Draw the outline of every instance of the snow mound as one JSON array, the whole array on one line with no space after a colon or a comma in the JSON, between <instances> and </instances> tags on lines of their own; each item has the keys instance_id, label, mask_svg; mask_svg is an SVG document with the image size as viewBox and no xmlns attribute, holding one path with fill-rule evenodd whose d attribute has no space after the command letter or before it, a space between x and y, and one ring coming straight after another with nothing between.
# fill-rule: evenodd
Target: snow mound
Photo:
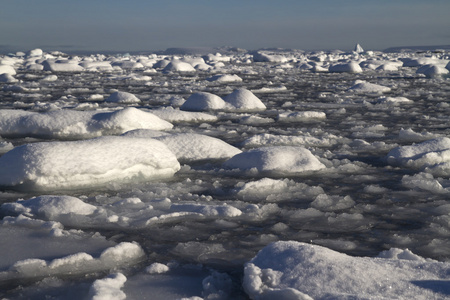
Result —
<instances>
[{"instance_id":1,"label":"snow mound","mask_svg":"<svg viewBox=\"0 0 450 300\"><path fill-rule=\"evenodd\" d=\"M319 170L326 167L308 150L302 147L280 146L278 147L265 147L254 149L235 155L224 163L224 167L232 169L238 169L245 170L256 169L258 172L280 174L293 174L302 172Z\"/></svg>"},{"instance_id":2,"label":"snow mound","mask_svg":"<svg viewBox=\"0 0 450 300\"><path fill-rule=\"evenodd\" d=\"M338 73L361 73L362 71L362 69L358 63L352 61L352 62L333 65L332 64L329 68L329 72Z\"/></svg>"},{"instance_id":3,"label":"snow mound","mask_svg":"<svg viewBox=\"0 0 450 300\"><path fill-rule=\"evenodd\" d=\"M60 61L62 62L57 61L47 60L42 62L45 71L58 72L80 72L85 71L83 67L79 65L77 61Z\"/></svg>"},{"instance_id":4,"label":"snow mound","mask_svg":"<svg viewBox=\"0 0 450 300\"><path fill-rule=\"evenodd\" d=\"M25 200L20 200L14 203L6 203L1 206L2 210L10 211L16 213L31 214L48 219L54 219L59 216L67 214L86 215L91 215L96 211L96 207L92 205L85 203L81 200L75 197L69 196L62 196L44 195Z\"/></svg>"},{"instance_id":5,"label":"snow mound","mask_svg":"<svg viewBox=\"0 0 450 300\"><path fill-rule=\"evenodd\" d=\"M265 110L266 107L259 98L255 96L252 92L244 88L240 88L235 90L224 98L225 102L230 104L238 110L252 111L256 111Z\"/></svg>"},{"instance_id":6,"label":"snow mound","mask_svg":"<svg viewBox=\"0 0 450 300\"><path fill-rule=\"evenodd\" d=\"M196 70L191 64L178 60L173 60L170 62L164 67L163 72L167 73L170 72L195 72Z\"/></svg>"},{"instance_id":7,"label":"snow mound","mask_svg":"<svg viewBox=\"0 0 450 300\"><path fill-rule=\"evenodd\" d=\"M13 83L18 82L18 80L14 78L11 74L5 73L1 74L0 75L0 82L9 83Z\"/></svg>"},{"instance_id":8,"label":"snow mound","mask_svg":"<svg viewBox=\"0 0 450 300\"><path fill-rule=\"evenodd\" d=\"M123 137L102 137L90 140L67 142L46 142L22 145L8 152L0 158L0 185L27 190L42 190L86 188L105 185L111 182L124 182L124 183L170 177L181 168L175 156L163 143L152 139L138 139Z\"/></svg>"},{"instance_id":9,"label":"snow mound","mask_svg":"<svg viewBox=\"0 0 450 300\"><path fill-rule=\"evenodd\" d=\"M426 76L428 78L433 78L438 77L449 74L449 70L442 66L434 65L425 65L417 69L416 74L422 74Z\"/></svg>"},{"instance_id":10,"label":"snow mound","mask_svg":"<svg viewBox=\"0 0 450 300\"><path fill-rule=\"evenodd\" d=\"M292 241L285 241L271 244L262 249L252 260L245 265L243 287L252 299L405 299L433 299L444 298L448 293L448 271L450 267L449 263L431 261L358 257L352 257L323 247Z\"/></svg>"},{"instance_id":11,"label":"snow mound","mask_svg":"<svg viewBox=\"0 0 450 300\"><path fill-rule=\"evenodd\" d=\"M136 243L123 242L112 247L106 248L97 259L85 252L80 252L48 261L43 259L32 258L18 261L14 264L6 271L0 273L0 280L11 279L19 279L60 275L64 274L79 275L108 270L119 267L132 265L142 260L145 254L142 248Z\"/></svg>"},{"instance_id":12,"label":"snow mound","mask_svg":"<svg viewBox=\"0 0 450 300\"><path fill-rule=\"evenodd\" d=\"M207 81L214 82L226 83L231 82L240 82L244 81L237 75L223 74L225 75L215 75L206 79Z\"/></svg>"},{"instance_id":13,"label":"snow mound","mask_svg":"<svg viewBox=\"0 0 450 300\"><path fill-rule=\"evenodd\" d=\"M388 153L387 158L388 163L407 167L415 169L422 169L428 167L437 167L441 165L450 163L450 138L444 137L433 139L408 146L401 146L393 149Z\"/></svg>"},{"instance_id":14,"label":"snow mound","mask_svg":"<svg viewBox=\"0 0 450 300\"><path fill-rule=\"evenodd\" d=\"M126 295L121 289L124 285L127 279L122 273L116 273L109 276L103 279L99 279L94 282L91 287L89 291L88 299L97 300L101 300L105 299L112 300L121 300L126 299Z\"/></svg>"},{"instance_id":15,"label":"snow mound","mask_svg":"<svg viewBox=\"0 0 450 300\"><path fill-rule=\"evenodd\" d=\"M255 147L259 147L267 145L276 146L320 146L329 146L336 143L339 138L337 136L321 137L320 138L307 135L290 136L278 135L264 133L264 134L255 135L247 139L243 142L243 146L247 148Z\"/></svg>"},{"instance_id":16,"label":"snow mound","mask_svg":"<svg viewBox=\"0 0 450 300\"><path fill-rule=\"evenodd\" d=\"M253 61L256 62L270 62L275 63L273 62L279 63L283 63L288 62L288 59L285 57L281 55L272 55L265 53L258 52L253 55Z\"/></svg>"},{"instance_id":17,"label":"snow mound","mask_svg":"<svg viewBox=\"0 0 450 300\"><path fill-rule=\"evenodd\" d=\"M105 102L120 103L139 103L140 101L140 99L136 97L136 96L132 94L127 92L118 91L113 93L106 99L105 98Z\"/></svg>"},{"instance_id":18,"label":"snow mound","mask_svg":"<svg viewBox=\"0 0 450 300\"><path fill-rule=\"evenodd\" d=\"M376 84L375 84L360 80L356 80L353 86L349 88L349 90L354 92L361 93L382 93L389 92L392 90L388 87L383 86Z\"/></svg>"},{"instance_id":19,"label":"snow mound","mask_svg":"<svg viewBox=\"0 0 450 300\"><path fill-rule=\"evenodd\" d=\"M178 109L174 109L173 107L167 107L159 109L151 110L152 113L160 118L169 122L174 122L172 123L181 122L214 122L218 120L218 117L213 115L201 112L196 112L182 111Z\"/></svg>"},{"instance_id":20,"label":"snow mound","mask_svg":"<svg viewBox=\"0 0 450 300\"><path fill-rule=\"evenodd\" d=\"M19 110L0 110L0 135L5 136L21 136L38 137L61 138L90 138L105 135L113 135L120 134L135 129L169 130L174 126L170 123L163 120L151 113L131 107L112 112L77 111L73 110L60 110L43 113L32 112Z\"/></svg>"},{"instance_id":21,"label":"snow mound","mask_svg":"<svg viewBox=\"0 0 450 300\"><path fill-rule=\"evenodd\" d=\"M410 104L414 102L414 101L409 99L405 97L388 97L382 96L377 99L378 104L379 103L384 104L396 105L403 104Z\"/></svg>"},{"instance_id":22,"label":"snow mound","mask_svg":"<svg viewBox=\"0 0 450 300\"><path fill-rule=\"evenodd\" d=\"M179 161L183 163L188 162L204 160L213 160L226 159L242 152L241 150L219 139L205 135L190 133L168 134L161 134L157 137L158 133L151 130L136 130L124 134L125 136L130 137L153 138L163 142L175 155Z\"/></svg>"},{"instance_id":23,"label":"snow mound","mask_svg":"<svg viewBox=\"0 0 450 300\"><path fill-rule=\"evenodd\" d=\"M0 67L0 74L7 74L12 75L10 76L16 75L16 71L15 71L14 67L10 66L12 65L1 64Z\"/></svg>"},{"instance_id":24,"label":"snow mound","mask_svg":"<svg viewBox=\"0 0 450 300\"><path fill-rule=\"evenodd\" d=\"M297 121L319 120L321 120L326 119L326 115L324 112L312 111L300 111L298 112L290 112L280 113L278 116L278 120L286 122Z\"/></svg>"},{"instance_id":25,"label":"snow mound","mask_svg":"<svg viewBox=\"0 0 450 300\"><path fill-rule=\"evenodd\" d=\"M199 92L191 95L184 103L180 108L181 110L196 111L224 110L227 107L227 103L223 99L218 96L211 93L205 92Z\"/></svg>"}]
</instances>

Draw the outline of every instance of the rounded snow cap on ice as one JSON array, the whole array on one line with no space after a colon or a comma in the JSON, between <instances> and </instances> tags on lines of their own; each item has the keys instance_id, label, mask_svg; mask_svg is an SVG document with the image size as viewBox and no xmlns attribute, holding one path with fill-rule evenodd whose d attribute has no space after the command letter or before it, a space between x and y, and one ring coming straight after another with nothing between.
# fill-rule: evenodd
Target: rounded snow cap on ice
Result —
<instances>
[{"instance_id":1,"label":"rounded snow cap on ice","mask_svg":"<svg viewBox=\"0 0 450 300\"><path fill-rule=\"evenodd\" d=\"M224 98L225 102L230 104L239 110L253 110L251 111L265 110L266 107L259 98L255 96L252 92L244 88L240 88L235 90Z\"/></svg>"},{"instance_id":2,"label":"rounded snow cap on ice","mask_svg":"<svg viewBox=\"0 0 450 300\"><path fill-rule=\"evenodd\" d=\"M197 111L220 110L226 108L226 103L223 99L218 96L211 93L205 92L199 92L191 95L186 101L180 108L182 110Z\"/></svg>"},{"instance_id":3,"label":"rounded snow cap on ice","mask_svg":"<svg viewBox=\"0 0 450 300\"><path fill-rule=\"evenodd\" d=\"M15 70L12 66L8 65L0 65L0 74L3 74L16 75L16 71Z\"/></svg>"},{"instance_id":4,"label":"rounded snow cap on ice","mask_svg":"<svg viewBox=\"0 0 450 300\"><path fill-rule=\"evenodd\" d=\"M106 102L123 103L139 103L140 101L140 99L138 98L133 94L126 92L118 91L113 93L106 99L105 100Z\"/></svg>"},{"instance_id":5,"label":"rounded snow cap on ice","mask_svg":"<svg viewBox=\"0 0 450 300\"><path fill-rule=\"evenodd\" d=\"M196 71L194 67L190 64L189 63L178 60L172 60L163 70L163 72L194 72Z\"/></svg>"},{"instance_id":6,"label":"rounded snow cap on ice","mask_svg":"<svg viewBox=\"0 0 450 300\"><path fill-rule=\"evenodd\" d=\"M279 146L277 147L264 147L252 150L235 155L224 163L224 167L234 169L248 170L254 168L260 172L266 172L278 174L288 174L319 170L326 167L308 150L302 147L286 146Z\"/></svg>"},{"instance_id":7,"label":"rounded snow cap on ice","mask_svg":"<svg viewBox=\"0 0 450 300\"><path fill-rule=\"evenodd\" d=\"M450 72L444 67L443 67L435 65L425 65L421 67L416 71L416 74L423 74L428 78L433 78L448 74Z\"/></svg>"},{"instance_id":8,"label":"rounded snow cap on ice","mask_svg":"<svg viewBox=\"0 0 450 300\"><path fill-rule=\"evenodd\" d=\"M362 71L362 69L358 63L352 61L352 62L341 64L333 65L329 67L329 72L344 73L342 72L355 73L361 73Z\"/></svg>"}]
</instances>

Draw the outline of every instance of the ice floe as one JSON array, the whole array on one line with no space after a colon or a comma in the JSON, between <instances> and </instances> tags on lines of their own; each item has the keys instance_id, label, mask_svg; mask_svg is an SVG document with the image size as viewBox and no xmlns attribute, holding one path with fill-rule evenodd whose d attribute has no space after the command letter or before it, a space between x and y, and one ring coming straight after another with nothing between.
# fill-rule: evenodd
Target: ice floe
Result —
<instances>
[{"instance_id":1,"label":"ice floe","mask_svg":"<svg viewBox=\"0 0 450 300\"><path fill-rule=\"evenodd\" d=\"M390 164L403 166L416 169L433 168L438 168L450 162L450 138L444 137L433 139L416 144L407 146L400 146L390 151L387 156L387 160Z\"/></svg>"},{"instance_id":2,"label":"ice floe","mask_svg":"<svg viewBox=\"0 0 450 300\"><path fill-rule=\"evenodd\" d=\"M189 133L179 133L175 134L156 132L149 130L135 130L126 133L123 135L128 137L153 138L162 142L173 152L181 163L205 160L215 160L226 159L242 152L242 151L235 147L228 144L222 140L204 135Z\"/></svg>"},{"instance_id":3,"label":"ice floe","mask_svg":"<svg viewBox=\"0 0 450 300\"><path fill-rule=\"evenodd\" d=\"M257 97L250 91L244 88L240 88L235 90L230 94L224 97L225 102L230 104L236 109L240 111L256 111L265 110L266 107L261 100Z\"/></svg>"},{"instance_id":4,"label":"ice floe","mask_svg":"<svg viewBox=\"0 0 450 300\"><path fill-rule=\"evenodd\" d=\"M130 93L121 91L118 91L113 93L106 99L105 100L106 102L123 103L139 103L140 101L141 100L134 95Z\"/></svg>"},{"instance_id":5,"label":"ice floe","mask_svg":"<svg viewBox=\"0 0 450 300\"><path fill-rule=\"evenodd\" d=\"M162 143L153 139L136 139L124 137L103 137L97 139L67 142L47 142L28 144L17 147L0 157L0 186L34 190L74 189L105 185L111 182L125 182L149 180L169 177L179 170L180 166L174 154Z\"/></svg>"},{"instance_id":6,"label":"ice floe","mask_svg":"<svg viewBox=\"0 0 450 300\"><path fill-rule=\"evenodd\" d=\"M416 299L445 298L448 293L448 271L450 267L448 263L426 260L410 252L398 249L390 250L396 255L382 255L389 258L353 257L319 246L291 241L273 243L261 250L251 261L246 264L244 274L244 288L252 299L351 299Z\"/></svg>"},{"instance_id":7,"label":"ice floe","mask_svg":"<svg viewBox=\"0 0 450 300\"><path fill-rule=\"evenodd\" d=\"M224 167L232 169L250 170L254 169L260 172L278 174L293 174L302 172L319 170L326 167L308 150L302 147L286 146L279 146L277 147L263 147L250 150L236 155L225 162Z\"/></svg>"},{"instance_id":8,"label":"ice floe","mask_svg":"<svg viewBox=\"0 0 450 300\"><path fill-rule=\"evenodd\" d=\"M174 126L167 121L163 120L151 113L134 108L125 108L125 109L109 112L65 110L59 110L43 113L18 110L0 110L0 135L5 136L49 137L70 139L71 138L89 138L104 135L117 135L133 129L141 129L166 130L170 129Z\"/></svg>"}]
</instances>

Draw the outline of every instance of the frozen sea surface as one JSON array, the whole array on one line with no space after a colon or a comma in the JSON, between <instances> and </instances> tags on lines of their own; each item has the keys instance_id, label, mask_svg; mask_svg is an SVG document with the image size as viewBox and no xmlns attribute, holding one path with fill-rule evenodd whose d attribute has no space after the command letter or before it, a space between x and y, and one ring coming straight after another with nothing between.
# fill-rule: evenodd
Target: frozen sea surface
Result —
<instances>
[{"instance_id":1,"label":"frozen sea surface","mask_svg":"<svg viewBox=\"0 0 450 300\"><path fill-rule=\"evenodd\" d=\"M409 276L393 278L398 296L406 298L413 282L415 293L424 299L449 297L450 224L450 79L445 71L450 59L447 52L419 53L265 51L254 55L245 51L206 55L78 56L32 51L28 53L0 57L0 69L5 75L0 78L0 197L1 203L0 296L10 299L73 299L103 297L110 299L252 299L276 297L283 299L336 298L367 299L366 291L359 292L387 264L394 270L403 269ZM357 285L346 291L328 288L323 279L302 271L301 275L323 288L317 293L283 278L302 269L306 244L318 246L313 250L323 256L337 257L338 272L329 275ZM284 248L280 241L290 241L291 254L300 267L285 264L273 266L267 263L281 255L277 247ZM353 266L373 265L374 276L364 273L363 266L356 272L345 272L347 261L354 259ZM419 260L428 273L414 273L414 264L401 261ZM388 286L381 283L376 295L388 298L393 295L382 290ZM171 171L159 176L157 170L170 167ZM437 72L416 72L425 66ZM327 266L326 259L310 256ZM377 258L382 253L398 253Z\"/></svg>"}]
</instances>

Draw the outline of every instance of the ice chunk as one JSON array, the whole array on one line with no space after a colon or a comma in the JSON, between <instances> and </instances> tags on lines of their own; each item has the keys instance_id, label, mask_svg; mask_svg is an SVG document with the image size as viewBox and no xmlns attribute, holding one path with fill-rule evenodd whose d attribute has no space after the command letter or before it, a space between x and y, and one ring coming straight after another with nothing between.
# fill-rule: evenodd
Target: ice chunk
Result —
<instances>
[{"instance_id":1,"label":"ice chunk","mask_svg":"<svg viewBox=\"0 0 450 300\"><path fill-rule=\"evenodd\" d=\"M354 48L354 52L358 53L362 53L365 52L361 45L360 44L356 44Z\"/></svg>"},{"instance_id":2,"label":"ice chunk","mask_svg":"<svg viewBox=\"0 0 450 300\"><path fill-rule=\"evenodd\" d=\"M326 115L324 112L312 111L299 111L297 112L290 112L280 113L278 116L278 120L287 122L292 121L297 122L295 121L300 121L317 120L326 119Z\"/></svg>"},{"instance_id":3,"label":"ice chunk","mask_svg":"<svg viewBox=\"0 0 450 300\"><path fill-rule=\"evenodd\" d=\"M185 62L175 59L170 62L164 67L163 72L194 72L196 71L194 67L190 64L186 62Z\"/></svg>"},{"instance_id":4,"label":"ice chunk","mask_svg":"<svg viewBox=\"0 0 450 300\"><path fill-rule=\"evenodd\" d=\"M140 99L138 98L133 94L126 92L120 91L119 91L112 93L106 100L105 98L105 102L122 103L139 103L140 101Z\"/></svg>"},{"instance_id":5,"label":"ice chunk","mask_svg":"<svg viewBox=\"0 0 450 300\"><path fill-rule=\"evenodd\" d=\"M126 299L126 295L121 289L124 285L127 279L122 273L116 273L109 276L103 279L99 279L94 282L89 290L89 294L88 299L95 300L121 300Z\"/></svg>"},{"instance_id":6,"label":"ice chunk","mask_svg":"<svg viewBox=\"0 0 450 300\"><path fill-rule=\"evenodd\" d=\"M428 167L432 167L442 163L450 163L450 138L442 137L409 146L401 146L393 149L388 153L387 158L388 163L395 165L399 165L417 169Z\"/></svg>"},{"instance_id":7,"label":"ice chunk","mask_svg":"<svg viewBox=\"0 0 450 300\"><path fill-rule=\"evenodd\" d=\"M31 190L70 189L105 185L110 182L128 182L170 177L179 170L180 166L175 156L163 143L153 139L139 139L123 137L104 137L90 140L67 142L46 142L22 145L13 149L0 158L0 185Z\"/></svg>"},{"instance_id":8,"label":"ice chunk","mask_svg":"<svg viewBox=\"0 0 450 300\"><path fill-rule=\"evenodd\" d=\"M273 55L266 53L260 52L258 52L253 55L253 60L256 62L271 62L284 63L288 61L289 60L285 57L281 55Z\"/></svg>"},{"instance_id":9,"label":"ice chunk","mask_svg":"<svg viewBox=\"0 0 450 300\"><path fill-rule=\"evenodd\" d=\"M96 208L95 206L85 203L81 200L75 197L69 196L60 196L44 195L25 200L21 200L14 203L6 203L1 206L2 211L4 209L20 213L29 212L35 215L49 219L53 219L58 216L64 214L68 214L89 215L95 212Z\"/></svg>"},{"instance_id":10,"label":"ice chunk","mask_svg":"<svg viewBox=\"0 0 450 300\"><path fill-rule=\"evenodd\" d=\"M14 67L13 67L10 65L1 64L0 67L0 74L7 74L12 75L10 76L16 75L16 71L15 71Z\"/></svg>"},{"instance_id":11,"label":"ice chunk","mask_svg":"<svg viewBox=\"0 0 450 300\"><path fill-rule=\"evenodd\" d=\"M80 72L84 71L84 68L78 64L78 61L69 61L71 60L65 61L60 61L46 60L42 62L45 71L60 72Z\"/></svg>"},{"instance_id":12,"label":"ice chunk","mask_svg":"<svg viewBox=\"0 0 450 300\"><path fill-rule=\"evenodd\" d=\"M422 299L445 298L445 290L448 290L448 271L450 267L450 263L418 260L410 255L402 255L415 260L375 258L363 257L353 257L319 246L291 241L284 241L271 244L262 249L252 260L245 265L244 274L244 288L251 299L268 299L274 296L284 299L373 299Z\"/></svg>"},{"instance_id":13,"label":"ice chunk","mask_svg":"<svg viewBox=\"0 0 450 300\"><path fill-rule=\"evenodd\" d=\"M237 75L223 74L225 75L215 75L206 79L207 81L214 82L219 82L223 83L232 82L240 82L244 81Z\"/></svg>"},{"instance_id":14,"label":"ice chunk","mask_svg":"<svg viewBox=\"0 0 450 300\"><path fill-rule=\"evenodd\" d=\"M332 64L329 68L329 72L342 73L346 72L351 73L360 73L362 72L362 68L360 67L358 63L352 61L352 62L333 65Z\"/></svg>"},{"instance_id":15,"label":"ice chunk","mask_svg":"<svg viewBox=\"0 0 450 300\"><path fill-rule=\"evenodd\" d=\"M201 112L196 112L182 111L178 109L174 109L173 107L166 107L164 108L151 110L151 114L152 113L160 118L169 122L214 122L218 120L218 117L207 113Z\"/></svg>"},{"instance_id":16,"label":"ice chunk","mask_svg":"<svg viewBox=\"0 0 450 300\"><path fill-rule=\"evenodd\" d=\"M422 74L426 76L428 78L432 78L439 77L445 75L446 75L450 72L445 67L436 65L425 65L421 67L415 72L418 74Z\"/></svg>"},{"instance_id":17,"label":"ice chunk","mask_svg":"<svg viewBox=\"0 0 450 300\"><path fill-rule=\"evenodd\" d=\"M146 129L161 130L171 129L174 126L168 122L163 120L151 113L131 107L112 112L81 111L69 110L60 110L44 113L40 113L18 110L0 110L0 135L5 136L21 136L59 138L87 138L105 135L109 135L120 134L130 130L142 128Z\"/></svg>"},{"instance_id":18,"label":"ice chunk","mask_svg":"<svg viewBox=\"0 0 450 300\"><path fill-rule=\"evenodd\" d=\"M240 88L235 90L224 98L225 102L229 103L239 110L250 111L256 111L265 110L266 107L259 98L255 96L252 92L244 88Z\"/></svg>"},{"instance_id":19,"label":"ice chunk","mask_svg":"<svg viewBox=\"0 0 450 300\"><path fill-rule=\"evenodd\" d=\"M318 170L325 168L325 166L307 149L300 147L278 146L280 147L263 147L238 154L225 162L223 167L234 169L248 170L254 168L260 172L287 174Z\"/></svg>"},{"instance_id":20,"label":"ice chunk","mask_svg":"<svg viewBox=\"0 0 450 300\"><path fill-rule=\"evenodd\" d=\"M223 99L216 95L210 93L204 92L199 92L191 95L184 103L180 108L181 110L196 111L222 110L227 107L227 103Z\"/></svg>"},{"instance_id":21,"label":"ice chunk","mask_svg":"<svg viewBox=\"0 0 450 300\"><path fill-rule=\"evenodd\" d=\"M356 80L353 86L348 89L352 91L359 93L383 93L391 91L392 90L388 87L383 86L376 84L371 83L361 80Z\"/></svg>"}]
</instances>

